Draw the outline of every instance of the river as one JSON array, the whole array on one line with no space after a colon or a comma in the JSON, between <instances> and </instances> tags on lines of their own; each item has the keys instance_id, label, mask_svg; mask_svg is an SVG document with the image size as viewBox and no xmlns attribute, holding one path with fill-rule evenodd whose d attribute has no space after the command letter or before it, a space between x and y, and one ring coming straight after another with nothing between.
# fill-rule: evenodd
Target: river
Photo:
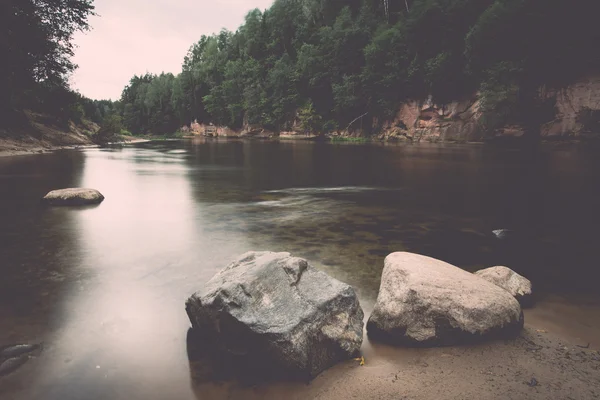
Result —
<instances>
[{"instance_id":1,"label":"river","mask_svg":"<svg viewBox=\"0 0 600 400\"><path fill-rule=\"evenodd\" d=\"M600 306L597 232L600 221L600 158L596 148L578 144L546 145L534 153L476 145L331 144L296 141L225 141L197 139L193 140L155 142L119 148L64 151L47 154L0 158L0 344L44 342L44 351L12 375L0 378L0 399L199 399L222 386L201 379L188 360L187 332L190 325L184 310L185 299L235 256L250 250L286 251L309 260L316 267L355 287L367 317L376 298L384 256L393 251L412 251L445 260L470 271L494 265L507 265L533 280L539 303L525 319L585 343L600 337ZM99 206L79 208L44 208L39 200L49 190L66 187L91 187L100 190L107 199ZM496 239L491 230L509 228L515 235L509 242ZM365 339L364 350L368 355L371 344Z\"/></svg>"}]
</instances>

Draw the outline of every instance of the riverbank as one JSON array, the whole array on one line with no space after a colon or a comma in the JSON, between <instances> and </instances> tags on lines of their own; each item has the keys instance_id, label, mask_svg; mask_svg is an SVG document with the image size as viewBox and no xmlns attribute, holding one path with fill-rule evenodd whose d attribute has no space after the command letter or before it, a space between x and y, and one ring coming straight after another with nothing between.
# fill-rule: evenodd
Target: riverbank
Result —
<instances>
[{"instance_id":1,"label":"riverbank","mask_svg":"<svg viewBox=\"0 0 600 400\"><path fill-rule=\"evenodd\" d=\"M357 360L347 361L324 372L309 384L292 386L281 384L261 385L245 388L231 384L215 385L209 384L197 386L196 394L212 398L241 398L248 399L271 398L286 398L295 399L312 398L337 400L353 398L364 399L529 399L595 399L600 393L600 356L597 351L582 348L552 333L527 323L522 333L516 340L490 342L469 346L420 349L399 348L375 344L364 346L365 365L361 366Z\"/></svg>"},{"instance_id":2,"label":"riverbank","mask_svg":"<svg viewBox=\"0 0 600 400\"><path fill-rule=\"evenodd\" d=\"M9 127L0 128L0 157L42 153L64 149L70 149L93 146L91 136L99 130L99 126L91 121L83 120L77 124L71 121L67 123L62 122L55 117L30 111L24 111L19 122L15 122Z\"/></svg>"},{"instance_id":3,"label":"riverbank","mask_svg":"<svg viewBox=\"0 0 600 400\"><path fill-rule=\"evenodd\" d=\"M66 132L60 132L56 133L46 134L43 138L38 138L31 136L23 136L18 138L0 137L0 157L16 156L47 153L59 150L72 150L98 147L98 145L92 142L87 136ZM122 136L122 144L133 144L150 142L151 139L128 136Z\"/></svg>"},{"instance_id":4,"label":"riverbank","mask_svg":"<svg viewBox=\"0 0 600 400\"><path fill-rule=\"evenodd\" d=\"M72 149L95 146L89 137L73 132L65 132L50 128L46 128L41 135L35 134L25 134L14 137L8 136L0 136L0 157L43 153L65 149Z\"/></svg>"},{"instance_id":5,"label":"riverbank","mask_svg":"<svg viewBox=\"0 0 600 400\"><path fill-rule=\"evenodd\" d=\"M446 399L566 399L596 399L600 393L600 348L597 340L600 329L594 318L600 308L600 304L587 302L583 305L572 304L557 296L549 296L530 309L525 310L525 326L517 338L508 340L498 340L460 346L425 348L397 347L370 341L366 335L361 350L365 365L358 359L349 360L329 368L308 383L270 382L246 381L251 372L241 376L229 376L227 371L233 370L222 365L215 369L203 358L190 357L190 373L194 383L193 387L197 398L226 399L301 399L310 398L330 400L357 399L396 399L415 400ZM206 354L209 350L190 349L188 342L188 354Z\"/></svg>"}]
</instances>

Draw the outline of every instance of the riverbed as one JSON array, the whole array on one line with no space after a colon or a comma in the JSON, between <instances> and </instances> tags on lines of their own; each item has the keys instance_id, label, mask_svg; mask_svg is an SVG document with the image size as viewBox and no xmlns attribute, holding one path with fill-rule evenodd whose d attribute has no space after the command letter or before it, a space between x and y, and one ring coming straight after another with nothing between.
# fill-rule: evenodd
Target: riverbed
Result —
<instances>
[{"instance_id":1,"label":"riverbed","mask_svg":"<svg viewBox=\"0 0 600 400\"><path fill-rule=\"evenodd\" d=\"M348 379L385 388L382 379L397 382L404 373L414 379L386 392L408 397L415 393L445 393L437 372L427 366L440 359L445 371L469 364L467 354L483 354L487 347L405 350L370 343L366 335L363 350L367 363L362 367L352 360L326 371L308 386L281 382L249 386L230 379L218 379L190 357L184 300L235 256L250 250L289 251L355 288L367 318L376 299L384 256L394 251L411 251L438 258L470 271L503 264L530 278L538 295L536 307L525 312L527 339L548 343L547 349L559 351L561 346L593 352L600 347L600 294L598 290L597 231L600 221L600 159L597 148L574 144L548 144L533 152L476 145L337 144L296 141L197 140L142 143L128 146L60 151L54 153L0 158L0 344L44 342L44 351L8 377L0 377L0 399L163 399L320 397L336 398L335 384L343 388ZM98 206L75 208L42 208L39 199L51 189L86 186L100 190L107 199ZM491 231L510 228L515 235L509 241L497 239ZM520 349L489 349L502 365L501 354L517 354ZM420 368L431 390L419 392ZM514 399L528 388L519 376ZM458 387L455 393L469 393L468 388Z\"/></svg>"}]
</instances>

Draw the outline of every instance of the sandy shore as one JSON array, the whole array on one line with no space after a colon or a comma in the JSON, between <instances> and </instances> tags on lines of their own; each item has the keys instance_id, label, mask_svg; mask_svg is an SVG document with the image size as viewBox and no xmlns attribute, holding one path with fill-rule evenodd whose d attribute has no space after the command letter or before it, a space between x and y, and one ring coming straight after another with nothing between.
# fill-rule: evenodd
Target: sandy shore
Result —
<instances>
[{"instance_id":1,"label":"sandy shore","mask_svg":"<svg viewBox=\"0 0 600 400\"><path fill-rule=\"evenodd\" d=\"M578 399L597 399L600 395L600 355L596 349L572 342L531 324L527 324L520 336L513 340L497 341L470 346L419 349L401 348L378 344L364 343L362 352L365 358L365 366L354 360L344 362L324 372L308 384L273 383L269 384L247 385L232 382L214 383L198 383L206 378L199 372L195 377L195 392L198 398L223 399L364 399Z\"/></svg>"},{"instance_id":2,"label":"sandy shore","mask_svg":"<svg viewBox=\"0 0 600 400\"><path fill-rule=\"evenodd\" d=\"M525 326L517 339L489 341L474 345L433 348L406 348L371 342L366 334L361 351L366 363L361 367L359 360L349 360L327 369L309 383L271 382L257 382L243 383L239 377L224 376L207 365L206 359L190 361L190 371L193 382L192 387L197 398L218 399L401 399L405 400L474 399L532 399L583 400L600 398L600 325L595 317L600 311L597 299L583 298L574 303L558 295L547 295L532 308L525 310Z\"/></svg>"}]
</instances>

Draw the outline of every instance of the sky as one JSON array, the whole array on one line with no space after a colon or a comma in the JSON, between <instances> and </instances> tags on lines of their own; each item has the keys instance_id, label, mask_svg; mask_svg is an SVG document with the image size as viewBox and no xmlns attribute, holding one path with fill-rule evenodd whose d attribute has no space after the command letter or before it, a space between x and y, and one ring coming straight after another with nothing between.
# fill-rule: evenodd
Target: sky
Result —
<instances>
[{"instance_id":1,"label":"sky","mask_svg":"<svg viewBox=\"0 0 600 400\"><path fill-rule=\"evenodd\" d=\"M97 15L90 18L91 31L74 35L74 42L77 46L73 60L79 67L70 79L71 87L91 99L107 99L118 100L124 87L135 74L170 72L176 74L180 72L183 59L191 45L199 40L203 34L217 33L224 27L234 32L242 23L247 12L255 8L263 10L270 7L274 0L94 0Z\"/></svg>"}]
</instances>

